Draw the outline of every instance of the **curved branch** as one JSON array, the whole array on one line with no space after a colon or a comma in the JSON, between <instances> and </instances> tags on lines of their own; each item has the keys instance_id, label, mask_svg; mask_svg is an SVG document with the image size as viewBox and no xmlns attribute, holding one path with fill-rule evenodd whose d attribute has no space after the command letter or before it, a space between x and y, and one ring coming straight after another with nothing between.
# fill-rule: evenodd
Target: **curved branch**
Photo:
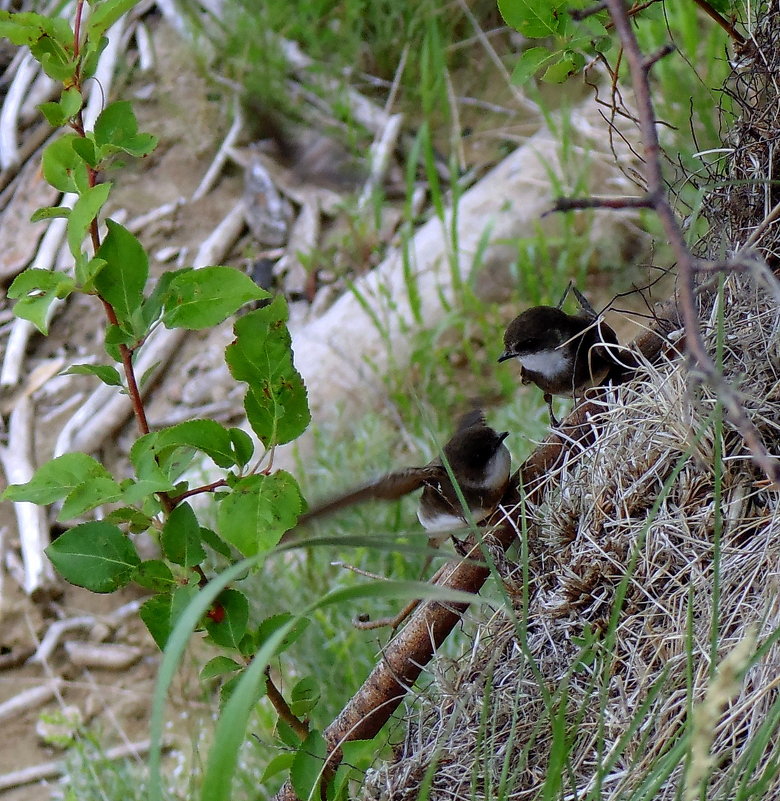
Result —
<instances>
[{"instance_id":1,"label":"curved branch","mask_svg":"<svg viewBox=\"0 0 780 801\"><path fill-rule=\"evenodd\" d=\"M342 711L323 733L330 752L322 773L324 782L333 776L341 760L341 745L346 741L374 738L402 702L427 664L461 619L467 604L445 604L429 601L421 604L407 624L383 651L381 660ZM515 474L501 504L504 509L517 509L523 498L532 499L545 488L547 475L570 449L584 446L593 437L594 429L588 418L601 408L597 403L585 402L576 407L564 422L560 433L554 433L529 456ZM448 563L441 571L446 577L439 583L449 588L477 594L490 574L484 563L469 559L480 546L472 542L464 561ZM636 360L656 361L665 341L662 332L678 326L676 302L672 298L658 310L655 325L635 340L632 347L637 353ZM514 520L504 512L503 522L497 512L498 525L490 531L491 542L505 550L514 543L517 530ZM277 795L274 801L296 801L297 797L291 785L286 782ZM620 379L627 380L633 375L630 368Z\"/></svg>"}]
</instances>

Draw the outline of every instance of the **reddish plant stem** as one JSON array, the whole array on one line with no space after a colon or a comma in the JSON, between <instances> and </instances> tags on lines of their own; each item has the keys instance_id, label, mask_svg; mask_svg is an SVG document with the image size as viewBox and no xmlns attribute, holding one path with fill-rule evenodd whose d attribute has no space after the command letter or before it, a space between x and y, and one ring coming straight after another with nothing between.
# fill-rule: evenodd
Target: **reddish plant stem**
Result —
<instances>
[{"instance_id":1,"label":"reddish plant stem","mask_svg":"<svg viewBox=\"0 0 780 801\"><path fill-rule=\"evenodd\" d=\"M227 486L227 481L224 479L219 479L209 484L187 490L179 495L170 498L171 503L175 506L179 504L182 500L195 495L210 492L222 486Z\"/></svg>"},{"instance_id":2,"label":"reddish plant stem","mask_svg":"<svg viewBox=\"0 0 780 801\"><path fill-rule=\"evenodd\" d=\"M143 435L149 433L149 426L132 362L132 351L126 344L119 344L119 350L127 385L128 392L139 431ZM78 59L80 51L80 34L84 0L77 0L74 27L74 58ZM97 219L93 219L89 229L93 252L97 253L101 245L99 228ZM112 305L102 297L98 296L102 302L107 319L111 325L118 325L118 319ZM71 125L79 136L85 137L85 132L82 109L80 109ZM97 180L97 170L87 163L87 175L89 187L95 187ZM74 86L80 91L82 90L81 75L81 65L79 65L75 75ZM164 506L169 511L173 508L167 495L159 494Z\"/></svg>"},{"instance_id":3,"label":"reddish plant stem","mask_svg":"<svg viewBox=\"0 0 780 801\"><path fill-rule=\"evenodd\" d=\"M73 49L74 53L74 60L78 61L80 50L80 36L81 24L84 0L77 0L76 6L74 26L74 45ZM80 72L77 77L80 86Z\"/></svg>"}]
</instances>

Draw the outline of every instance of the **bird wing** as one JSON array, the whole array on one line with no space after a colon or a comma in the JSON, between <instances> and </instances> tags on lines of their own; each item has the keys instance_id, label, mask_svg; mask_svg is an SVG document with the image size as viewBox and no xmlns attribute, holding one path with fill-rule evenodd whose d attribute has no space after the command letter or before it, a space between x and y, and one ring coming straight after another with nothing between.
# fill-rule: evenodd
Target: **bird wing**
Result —
<instances>
[{"instance_id":1,"label":"bird wing","mask_svg":"<svg viewBox=\"0 0 780 801\"><path fill-rule=\"evenodd\" d=\"M317 505L299 518L298 525L306 524L312 520L332 513L340 509L373 499L396 500L407 494L416 490L432 479L439 476L441 468L434 465L428 465L424 467L413 467L400 471L387 474L367 484L347 492Z\"/></svg>"}]
</instances>

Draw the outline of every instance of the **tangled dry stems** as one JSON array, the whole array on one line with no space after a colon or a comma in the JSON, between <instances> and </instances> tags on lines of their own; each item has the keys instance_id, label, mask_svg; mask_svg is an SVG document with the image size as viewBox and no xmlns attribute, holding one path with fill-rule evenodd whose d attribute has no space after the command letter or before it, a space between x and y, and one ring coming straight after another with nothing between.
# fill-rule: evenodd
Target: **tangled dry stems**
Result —
<instances>
[{"instance_id":1,"label":"tangled dry stems","mask_svg":"<svg viewBox=\"0 0 780 801\"><path fill-rule=\"evenodd\" d=\"M593 788L602 764L601 799L628 799L682 733L692 705L705 698L715 668L732 649L755 630L760 645L780 627L777 568L780 557L780 511L776 493L766 490L739 437L713 423L718 400L703 387L693 384L680 359L669 358L657 366L647 365L638 379L615 390L592 421L599 433L596 442L560 465L541 504L527 507L528 608L524 611L522 566L505 561L500 566L514 610L499 612L481 628L467 662L438 661L433 667L436 691L423 696L396 762L370 775L368 789L376 798L415 799L428 768L433 765L431 799L484 798L503 788L506 798L534 797L546 780L553 744L553 719L560 715L570 751L563 781L564 794L574 799ZM780 320L774 298L746 274L727 278L723 292L724 376L741 389L745 404L773 453L780 450ZM773 645L748 671L742 687L714 728L712 752L736 764L778 697L775 682L780 645ZM652 798L676 799L683 776L683 759ZM707 341L715 353L719 327L717 303L712 304L704 324ZM728 769L714 773L710 787L713 796L735 777ZM755 775L778 757L771 743L759 760ZM623 588L625 592L613 638L609 622ZM780 793L780 777L775 778L766 797Z\"/></svg>"},{"instance_id":2,"label":"tangled dry stems","mask_svg":"<svg viewBox=\"0 0 780 801\"><path fill-rule=\"evenodd\" d=\"M549 478L539 504L525 508L527 566L502 558L497 562L510 603L476 628L472 651L456 662L440 658L431 666L434 682L419 698L393 762L369 773L364 790L366 798L416 799L427 784L430 799L536 798L553 772L561 778L561 797L677 799L688 782L686 797L699 797L698 781L706 782L709 798L734 798L734 785L763 778L762 798L780 797L777 725L780 606L780 505L777 493L767 489L741 439L722 418L717 397L691 374L671 346L661 362L645 366L635 381L613 390L591 421L597 436L587 448L572 451ZM742 112L731 134L733 149L704 205L713 228L698 254L713 259L738 251L774 209L780 196L768 181L778 174L776 147L780 125L780 14L771 9L755 27L752 52L738 65L728 89ZM739 390L744 406L771 454L780 454L780 321L777 284L767 277L766 265L778 268L780 223L768 222L756 242L761 257L745 259L746 272L726 277L721 295L701 293L700 319L709 352L720 355L724 379ZM722 665L730 653L737 653L736 664ZM690 750L692 767L686 779L686 754ZM765 725L773 726L765 740L760 738Z\"/></svg>"}]
</instances>

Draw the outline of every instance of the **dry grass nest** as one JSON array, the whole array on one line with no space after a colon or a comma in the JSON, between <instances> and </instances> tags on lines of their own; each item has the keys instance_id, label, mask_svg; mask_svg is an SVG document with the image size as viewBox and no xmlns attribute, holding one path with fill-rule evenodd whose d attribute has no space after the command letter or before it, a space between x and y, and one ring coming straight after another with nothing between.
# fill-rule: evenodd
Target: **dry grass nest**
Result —
<instances>
[{"instance_id":1,"label":"dry grass nest","mask_svg":"<svg viewBox=\"0 0 780 801\"><path fill-rule=\"evenodd\" d=\"M767 487L738 434L722 418L716 394L698 381L672 349L665 361L644 367L634 381L613 390L591 422L596 438L586 447L572 449L537 505L526 507L517 553L497 559L507 601L489 620L475 625L472 650L455 662L440 656L430 667L433 680L410 708L405 737L392 762L368 773L364 797L387 799L545 799L698 799L705 784L708 798L733 799L749 788L763 798L780 798L780 679L780 495ZM711 354L720 354L724 378L737 388L770 453L780 454L780 291L775 279L762 269L726 277L721 293L701 293L700 321ZM780 126L778 67L760 47L752 85L742 64L736 80L752 88L733 136L737 146L724 170L732 177L775 175L773 145ZM774 191L755 192L753 183L719 187L707 202L720 242L710 241L715 257L724 231L739 245L770 211ZM771 44L780 28L775 12L757 26ZM773 263L775 226L768 226L762 254ZM758 142L749 108L763 127ZM770 56L780 62L780 45Z\"/></svg>"}]
</instances>

